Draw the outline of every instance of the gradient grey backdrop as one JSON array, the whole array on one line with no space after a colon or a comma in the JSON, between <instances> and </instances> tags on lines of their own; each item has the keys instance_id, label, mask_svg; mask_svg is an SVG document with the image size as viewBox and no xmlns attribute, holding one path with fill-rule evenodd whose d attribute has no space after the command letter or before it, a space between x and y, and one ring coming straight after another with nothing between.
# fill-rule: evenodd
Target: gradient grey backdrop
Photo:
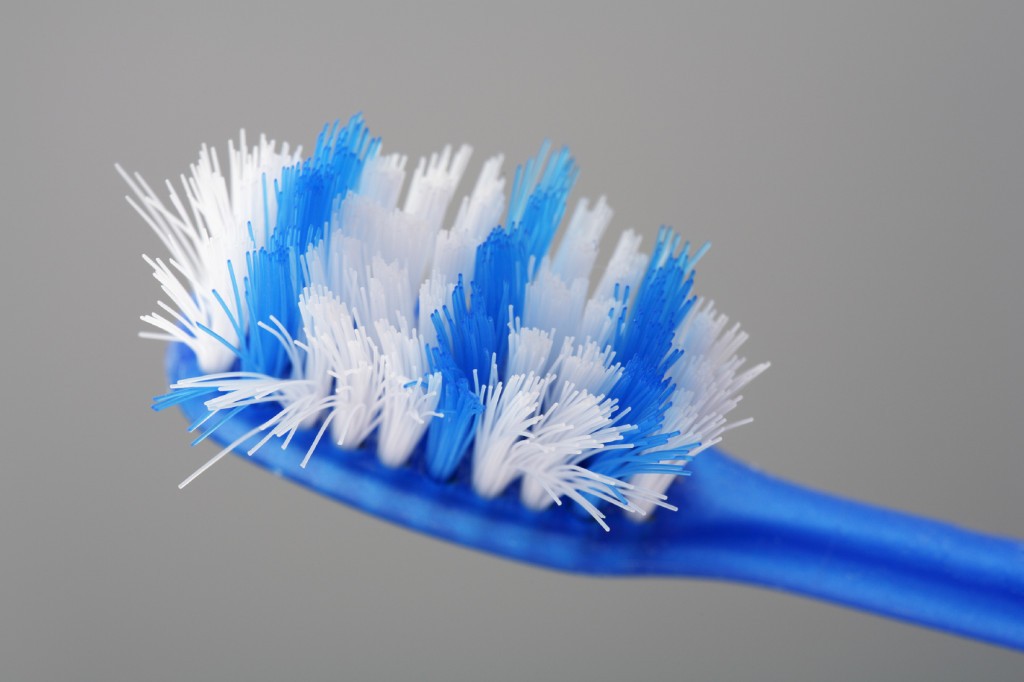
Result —
<instances>
[{"instance_id":1,"label":"gradient grey backdrop","mask_svg":"<svg viewBox=\"0 0 1024 682\"><path fill-rule=\"evenodd\" d=\"M7 680L579 680L977 680L1020 679L1024 659L1002 650L786 595L705 581L587 579L520 566L408 533L313 496L232 457L182 493L175 484L214 452L211 445L190 451L179 414L151 414L148 399L163 389L161 345L134 338L159 293L139 255L160 253L157 240L125 204L115 160L157 182L186 170L202 141L222 145L242 126L308 147L323 122L362 110L388 148L420 155L451 141L475 144L476 161L499 150L523 160L546 135L572 147L583 169L575 197L608 193L618 229L671 223L715 247L700 269L698 286L753 333L748 356L773 362L740 409L758 421L727 438L727 449L768 469L814 486L993 532L1021 536L1024 523L1022 229L1024 210L1024 12L1020 3L721 5L665 10L658 6L394 6L376 2L190 7L177 2L155 7L8 5L1 23L3 248L4 473L0 478L0 678Z\"/></svg>"}]
</instances>

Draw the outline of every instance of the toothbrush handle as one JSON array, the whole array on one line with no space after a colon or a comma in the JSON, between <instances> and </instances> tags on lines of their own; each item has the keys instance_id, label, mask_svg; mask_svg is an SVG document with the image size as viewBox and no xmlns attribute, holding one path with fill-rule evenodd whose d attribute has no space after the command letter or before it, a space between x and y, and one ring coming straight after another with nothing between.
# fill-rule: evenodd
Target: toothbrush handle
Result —
<instances>
[{"instance_id":1,"label":"toothbrush handle","mask_svg":"<svg viewBox=\"0 0 1024 682\"><path fill-rule=\"evenodd\" d=\"M678 513L657 512L649 522L630 523L620 518L608 534L590 520L555 510L539 514L522 506L517 499L484 500L466 486L435 483L414 469L381 466L374 452L322 448L306 467L299 466L313 435L301 432L286 450L270 446L244 458L323 495L401 525L467 546L554 569L599 575L684 575L728 579L786 590L1024 650L1024 542L977 534L944 524L833 497L769 477L711 448L692 462L693 475L670 490L671 500L681 508ZM176 343L167 351L168 374L172 381L199 373L190 350ZM263 420L243 416L220 425L212 438L226 445L240 438ZM208 414L200 397L181 404L191 422ZM242 454L257 440L255 436L238 448Z\"/></svg>"},{"instance_id":2,"label":"toothbrush handle","mask_svg":"<svg viewBox=\"0 0 1024 682\"><path fill-rule=\"evenodd\" d=\"M767 476L720 453L709 451L694 460L694 478L676 488L681 494L679 514L659 515L658 547L650 549L644 572L659 574L685 574L724 578L786 590L1024 650L1024 542L971 532L953 526L820 493Z\"/></svg>"}]
</instances>

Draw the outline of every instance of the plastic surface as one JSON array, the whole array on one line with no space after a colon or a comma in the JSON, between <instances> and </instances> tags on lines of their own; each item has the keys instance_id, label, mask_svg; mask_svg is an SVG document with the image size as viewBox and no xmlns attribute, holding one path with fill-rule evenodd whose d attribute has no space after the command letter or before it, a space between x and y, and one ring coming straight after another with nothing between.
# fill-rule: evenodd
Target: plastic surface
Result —
<instances>
[{"instance_id":1,"label":"plastic surface","mask_svg":"<svg viewBox=\"0 0 1024 682\"><path fill-rule=\"evenodd\" d=\"M658 511L649 522L635 523L614 512L609 515L611 533L569 509L554 507L538 514L522 506L511 492L495 500L480 499L462 480L439 485L418 471L423 462L414 456L411 466L391 470L380 463L371 449L346 452L322 442L305 469L299 467L313 434L302 434L284 450L272 442L247 459L309 489L373 515L440 538L516 560L567 571L601 575L690 576L734 580L793 592L1024 650L1024 542L983 535L941 523L833 497L772 478L712 449L702 454L692 463L693 475L675 484L669 499L680 508L678 512ZM198 374L193 354L186 347L174 343L167 353L167 371L171 381ZM220 427L211 438L228 444L262 421L255 406ZM184 413L193 421L207 412L201 401L183 404Z\"/></svg>"}]
</instances>

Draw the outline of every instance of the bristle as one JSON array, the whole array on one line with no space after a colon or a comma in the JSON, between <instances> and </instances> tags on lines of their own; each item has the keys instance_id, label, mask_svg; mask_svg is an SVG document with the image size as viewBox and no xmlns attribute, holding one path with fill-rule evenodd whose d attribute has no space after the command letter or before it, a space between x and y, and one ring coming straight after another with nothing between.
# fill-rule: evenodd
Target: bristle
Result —
<instances>
[{"instance_id":1,"label":"bristle","mask_svg":"<svg viewBox=\"0 0 1024 682\"><path fill-rule=\"evenodd\" d=\"M649 257L639 251L642 240L641 236L631 229L627 229L620 236L606 270L602 274L594 290L594 296L606 299L615 297L615 290L635 289L647 266Z\"/></svg>"},{"instance_id":2,"label":"bristle","mask_svg":"<svg viewBox=\"0 0 1024 682\"><path fill-rule=\"evenodd\" d=\"M367 328L350 310L348 305L333 295L326 295L319 300L312 313L315 321L316 335L307 339L309 347L325 358L329 374L334 380L334 402L329 416L332 438L340 447L358 448L373 431L377 424L382 402L386 377L383 359L378 347L371 338Z\"/></svg>"},{"instance_id":3,"label":"bristle","mask_svg":"<svg viewBox=\"0 0 1024 682\"><path fill-rule=\"evenodd\" d=\"M510 330L508 343L509 351L505 369L505 376L533 372L543 375L547 374L550 366L553 343L552 333L541 329L527 327L523 327L517 321Z\"/></svg>"},{"instance_id":4,"label":"bristle","mask_svg":"<svg viewBox=\"0 0 1024 682\"><path fill-rule=\"evenodd\" d=\"M588 340L581 344L575 344L573 339L566 339L554 363L554 371L564 381L597 396L608 395L621 378L623 370L621 363L615 362L615 352L610 345L602 347L598 342Z\"/></svg>"},{"instance_id":5,"label":"bristle","mask_svg":"<svg viewBox=\"0 0 1024 682\"><path fill-rule=\"evenodd\" d=\"M463 145L453 156L450 145L438 154L434 154L427 160L422 158L411 181L404 209L406 214L417 216L426 223L431 231L435 232L441 228L450 202L468 164L472 151L468 145Z\"/></svg>"},{"instance_id":6,"label":"bristle","mask_svg":"<svg viewBox=\"0 0 1024 682\"><path fill-rule=\"evenodd\" d=\"M549 262L545 261L537 270L533 278L526 286L522 312L523 325L551 331L555 346L560 347L566 336L575 334L582 324L589 281L583 278L577 278L567 282L558 276L553 270Z\"/></svg>"},{"instance_id":7,"label":"bristle","mask_svg":"<svg viewBox=\"0 0 1024 682\"><path fill-rule=\"evenodd\" d=\"M396 209L387 209L359 195L350 195L342 204L340 215L335 217L330 238L333 245L340 238L355 239L367 259L378 258L385 263L396 263L406 270L406 278L410 286L420 284L430 257L430 250L425 245L434 243L436 227L419 216ZM355 245L344 246L339 244L332 255L337 258Z\"/></svg>"},{"instance_id":8,"label":"bristle","mask_svg":"<svg viewBox=\"0 0 1024 682\"><path fill-rule=\"evenodd\" d=\"M459 275L463 276L467 282L473 281L477 249L495 227L499 226L504 205L504 178L500 176L503 157L499 155L485 162L479 174L471 195L463 198L451 229L439 231L436 236L431 278L439 284L446 281L449 291L437 301L446 300ZM421 319L421 323L429 319L429 313L440 306L434 306L427 311L425 320Z\"/></svg>"},{"instance_id":9,"label":"bristle","mask_svg":"<svg viewBox=\"0 0 1024 682\"><path fill-rule=\"evenodd\" d=\"M399 154L389 154L376 156L367 161L360 179L358 194L387 210L396 209L405 180L406 174L407 157Z\"/></svg>"},{"instance_id":10,"label":"bristle","mask_svg":"<svg viewBox=\"0 0 1024 682\"><path fill-rule=\"evenodd\" d=\"M593 395L586 391L577 389L571 382L563 381L560 390L555 392L552 403L543 413L540 420L530 429L530 436L513 445L511 456L524 477L521 496L524 504L532 509L542 509L558 498L580 490L576 485L585 469L577 466L596 452L613 449L616 442L623 440L623 432L629 430L632 426L616 424L617 405L615 400ZM623 448L628 449L629 444L623 444Z\"/></svg>"},{"instance_id":11,"label":"bristle","mask_svg":"<svg viewBox=\"0 0 1024 682\"><path fill-rule=\"evenodd\" d=\"M551 270L567 284L581 279L588 282L599 252L601 239L612 220L613 212L602 195L598 200L594 207L590 208L586 199L580 200L566 228L565 233L551 261Z\"/></svg>"},{"instance_id":12,"label":"bristle","mask_svg":"<svg viewBox=\"0 0 1024 682\"><path fill-rule=\"evenodd\" d=\"M128 200L165 246L171 258L146 258L168 301L143 319L157 329L143 335L186 344L196 355L202 375L179 381L153 403L157 410L201 399L209 412L190 427L198 443L253 405L273 406L256 426L185 480L184 486L232 449L253 438L249 454L277 439L285 447L300 430L313 436L300 465L305 466L325 438L343 449L374 447L381 462L393 468L417 461L427 477L470 487L483 498L496 497L517 483L522 505L540 511L571 499L606 529L613 506L640 518L657 507L675 509L665 495L672 480L688 473L685 464L739 423L727 417L740 400L739 392L768 365L748 367L737 354L748 336L693 293L696 264L708 247L693 249L674 231L662 228L650 256L641 253L638 233L623 231L604 274L592 272L613 214L604 198L578 201L557 248L552 250L578 170L570 153L544 142L537 156L516 170L507 205L501 155L484 161L469 195L450 207L470 160L470 147L448 148L419 161L407 180L407 156L380 153L380 145L358 116L324 128L309 159L262 137L256 146L229 143L226 177L215 149L203 146L180 195L169 185L167 207L141 178L119 169L134 196Z\"/></svg>"},{"instance_id":13,"label":"bristle","mask_svg":"<svg viewBox=\"0 0 1024 682\"><path fill-rule=\"evenodd\" d=\"M399 466L407 460L422 437L433 417L438 415L436 408L439 400L442 377L440 372L427 373L428 365L425 347L416 330L398 329L383 320L378 320L375 324L385 364L385 381L381 406L381 415L377 448L381 461L390 466Z\"/></svg>"},{"instance_id":14,"label":"bristle","mask_svg":"<svg viewBox=\"0 0 1024 682\"><path fill-rule=\"evenodd\" d=\"M480 392L483 409L476 430L473 448L473 486L477 493L486 498L497 496L516 478L522 473L518 466L516 445L533 437L530 428L542 419L539 410L543 396L552 378L529 373L512 375L505 381L483 387Z\"/></svg>"},{"instance_id":15,"label":"bristle","mask_svg":"<svg viewBox=\"0 0 1024 682\"><path fill-rule=\"evenodd\" d=\"M436 270L420 285L417 303L417 309L418 330L424 342L433 347L437 347L437 331L431 319L434 312L440 310L452 297L456 282L447 278L443 273Z\"/></svg>"},{"instance_id":16,"label":"bristle","mask_svg":"<svg viewBox=\"0 0 1024 682\"><path fill-rule=\"evenodd\" d=\"M468 234L479 242L487 235L492 228L500 224L505 204L505 197L504 193L505 181L500 172L504 159L500 154L487 160L483 165L471 194L463 199L452 227L452 232Z\"/></svg>"}]
</instances>

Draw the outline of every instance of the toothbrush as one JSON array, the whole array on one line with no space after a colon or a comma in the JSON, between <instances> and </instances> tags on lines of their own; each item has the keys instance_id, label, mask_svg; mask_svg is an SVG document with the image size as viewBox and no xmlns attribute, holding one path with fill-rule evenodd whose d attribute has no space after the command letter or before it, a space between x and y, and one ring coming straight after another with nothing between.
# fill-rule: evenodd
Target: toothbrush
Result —
<instances>
[{"instance_id":1,"label":"toothbrush","mask_svg":"<svg viewBox=\"0 0 1024 682\"><path fill-rule=\"evenodd\" d=\"M743 387L767 368L767 363L749 367L737 354L747 337L709 302L692 294L695 268L708 246L694 250L674 232L663 228L649 258L632 230L623 233L605 272L590 286L600 240L613 216L604 199L578 202L557 248L551 248L578 170L566 149L552 153L549 144L516 172L506 207L501 156L487 160L447 230L444 219L471 156L467 146L422 159L406 184L406 157L385 153L359 117L324 128L310 157L263 138L250 148L243 133L224 174L216 152L204 146L180 193L168 182L166 204L140 177L119 170L130 188L129 202L161 239L171 259L145 257L168 300L142 319L157 329L142 336L172 341L166 356L170 390L154 400L154 409L182 408L199 443L209 437L225 447L181 484L182 488L231 451L318 493L418 531L513 559L562 570L601 575L676 575L736 580L806 595L1024 650L1024 541L993 537L803 489L753 470L717 449L725 431L750 421L730 419Z\"/></svg>"}]
</instances>

